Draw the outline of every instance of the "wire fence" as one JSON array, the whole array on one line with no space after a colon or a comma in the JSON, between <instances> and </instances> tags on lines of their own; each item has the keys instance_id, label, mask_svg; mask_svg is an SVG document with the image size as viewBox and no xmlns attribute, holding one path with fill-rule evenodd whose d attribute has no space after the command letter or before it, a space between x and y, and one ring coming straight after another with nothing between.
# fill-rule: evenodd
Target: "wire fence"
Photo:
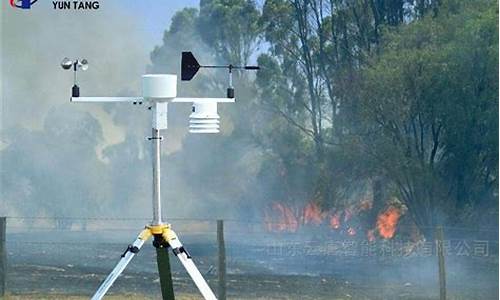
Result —
<instances>
[{"instance_id":1,"label":"wire fence","mask_svg":"<svg viewBox=\"0 0 500 300\"><path fill-rule=\"evenodd\" d=\"M405 236L370 241L363 235L340 234L325 227L305 227L297 232L269 232L261 220L224 220L224 228L227 268L227 287L228 298L256 299L326 299L339 298L368 299L439 298L437 250L434 240L415 240ZM26 294L91 295L149 219L135 218L7 217L6 247L7 251L7 291L12 294ZM498 299L498 228L471 228L445 227L444 249L446 264L448 294L455 299ZM212 288L217 288L217 260L218 256L216 220L199 218L170 218L170 222ZM115 294L140 294L150 298L160 298L155 249L147 243L110 291ZM175 292L196 295L196 289L178 262L171 256Z\"/></svg>"}]
</instances>

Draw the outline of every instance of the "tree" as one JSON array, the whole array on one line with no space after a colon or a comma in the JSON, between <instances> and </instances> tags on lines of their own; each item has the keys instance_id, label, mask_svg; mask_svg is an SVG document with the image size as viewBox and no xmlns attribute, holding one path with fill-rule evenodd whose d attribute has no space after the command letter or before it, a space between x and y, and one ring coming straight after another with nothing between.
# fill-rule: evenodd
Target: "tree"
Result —
<instances>
[{"instance_id":1,"label":"tree","mask_svg":"<svg viewBox=\"0 0 500 300\"><path fill-rule=\"evenodd\" d=\"M243 65L247 64L257 45L260 28L258 22L260 13L253 0L239 0L235 1L219 0L200 0L200 13L197 21L198 31L201 38L213 51L218 59L224 63L230 62L236 65Z\"/></svg>"},{"instance_id":2,"label":"tree","mask_svg":"<svg viewBox=\"0 0 500 300\"><path fill-rule=\"evenodd\" d=\"M362 146L364 151L392 181L407 206L415 222L424 230L447 221L459 221L466 207L476 207L479 203L490 202L495 198L498 168L497 94L498 90L498 30L496 8L488 2L476 1L472 4L463 4L458 12L441 9L438 17L429 16L386 33L382 54L373 60L371 66L364 70L359 99L362 108L356 121L363 124L363 131L358 141Z\"/></svg>"},{"instance_id":3,"label":"tree","mask_svg":"<svg viewBox=\"0 0 500 300\"><path fill-rule=\"evenodd\" d=\"M328 207L348 197L352 183L358 181L357 186L377 175L372 170L367 170L364 161L360 156L346 155L349 141L349 134L357 124L352 122L352 113L359 109L351 94L360 69L365 64L368 57L376 52L378 44L380 27L390 21L391 12L383 5L373 1L269 0L264 3L262 22L266 40L270 45L269 52L260 56L259 63L263 69L256 80L261 90L261 104L289 123L290 127L295 127L313 144L314 154L307 154L313 157L314 171L310 176L316 177L313 190L314 198Z\"/></svg>"},{"instance_id":4,"label":"tree","mask_svg":"<svg viewBox=\"0 0 500 300\"><path fill-rule=\"evenodd\" d=\"M72 225L71 221L63 219L69 217L87 217L101 211L101 204L109 199L110 192L106 183L108 179L104 163L97 158L96 147L102 139L102 132L99 123L89 114L65 106L51 109L45 119L43 130L34 131L18 128L13 129L7 133L10 143L2 152L3 167L2 172L2 183L5 189L6 202L21 215L34 217L45 216L60 218L57 225L64 228Z\"/></svg>"}]
</instances>

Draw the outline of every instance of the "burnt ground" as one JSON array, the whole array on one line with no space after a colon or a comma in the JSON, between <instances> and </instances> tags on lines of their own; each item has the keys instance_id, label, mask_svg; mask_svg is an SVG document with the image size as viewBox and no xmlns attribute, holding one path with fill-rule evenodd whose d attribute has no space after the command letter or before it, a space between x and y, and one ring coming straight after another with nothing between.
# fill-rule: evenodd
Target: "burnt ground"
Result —
<instances>
[{"instance_id":1,"label":"burnt ground","mask_svg":"<svg viewBox=\"0 0 500 300\"><path fill-rule=\"evenodd\" d=\"M438 299L437 260L431 244L425 245L409 254L404 251L405 243L396 241L368 244L363 241L312 239L304 242L294 236L230 233L226 236L228 279L228 298L237 299ZM132 241L136 233L126 231L110 234L99 232L53 232L42 231L27 233L7 233L8 269L7 290L12 294L49 294L90 296L118 260L126 245ZM446 261L449 299L498 299L498 242L470 240L450 241ZM159 300L159 281L156 270L154 249L148 242L111 289L112 294L139 294ZM195 258L195 262L213 288L217 288L216 269L217 250L213 235L191 235L181 236L185 246ZM196 290L177 261L171 255L175 292L197 295Z\"/></svg>"}]
</instances>

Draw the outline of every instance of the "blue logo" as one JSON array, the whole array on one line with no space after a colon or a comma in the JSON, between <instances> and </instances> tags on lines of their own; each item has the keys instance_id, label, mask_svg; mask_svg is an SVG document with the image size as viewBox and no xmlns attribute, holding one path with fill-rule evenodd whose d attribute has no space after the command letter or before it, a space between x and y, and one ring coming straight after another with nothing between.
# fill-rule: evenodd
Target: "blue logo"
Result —
<instances>
[{"instance_id":1,"label":"blue logo","mask_svg":"<svg viewBox=\"0 0 500 300\"><path fill-rule=\"evenodd\" d=\"M10 1L10 5L15 8L28 9L30 9L32 5L38 1L39 0L8 0Z\"/></svg>"}]
</instances>

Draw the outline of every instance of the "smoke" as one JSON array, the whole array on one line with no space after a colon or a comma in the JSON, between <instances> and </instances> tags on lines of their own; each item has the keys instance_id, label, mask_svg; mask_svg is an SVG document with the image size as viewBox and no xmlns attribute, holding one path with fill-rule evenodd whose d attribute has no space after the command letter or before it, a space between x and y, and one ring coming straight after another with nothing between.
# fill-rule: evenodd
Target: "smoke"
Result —
<instances>
[{"instance_id":1,"label":"smoke","mask_svg":"<svg viewBox=\"0 0 500 300\"><path fill-rule=\"evenodd\" d=\"M147 60L148 50L141 46L144 42L132 15L125 14L118 6L106 2L98 11L65 11L53 10L50 3L38 3L29 11L11 9L5 1L2 1L2 79L3 85L2 102L3 106L2 121L2 129L19 126L31 129L41 129L46 113L52 108L69 104L70 88L73 80L71 72L63 70L58 66L63 57L76 58L87 58L91 65L87 72L78 75L83 94L112 95L121 90L126 89L138 93L140 76L143 72ZM123 134L120 129L110 123L109 117L97 106L84 105L73 108L90 111L98 120L103 128L105 140L112 144L118 142Z\"/></svg>"},{"instance_id":2,"label":"smoke","mask_svg":"<svg viewBox=\"0 0 500 300\"><path fill-rule=\"evenodd\" d=\"M90 67L87 72L80 72L78 79L82 95L114 95L125 92L135 95L140 94L140 77L144 71L150 49L143 49L144 37L133 15L128 14L115 3L105 2L98 11L53 10L50 2L40 1L29 10L12 9L6 1L2 1L1 23L2 27L1 113L2 185L2 203L0 209L12 208L20 198L5 196L17 187L9 184L18 172L22 180L33 192L33 202L43 202L45 197L53 196L51 192L41 193L40 183L34 173L55 174L63 175L62 169L73 168L82 163L83 158L78 156L78 150L90 148L99 161L86 162L87 166L106 161L102 154L104 148L124 141L127 128L116 124L111 114L101 105L71 104L69 100L73 77L72 72L62 69L59 65L63 57L88 59ZM89 125L90 133L103 138L85 141L81 137L59 136L59 140L54 140L55 132L64 131L71 136L83 133L76 128ZM22 164L12 164L7 161L14 149L23 152L23 160L33 162L21 171ZM47 154L75 151L55 158L55 162L41 161L45 149ZM75 172L73 182L85 182L84 178L98 170L90 170L87 174ZM60 185L68 179L54 177L51 181L63 191L68 188ZM36 215L41 211L29 208L25 214ZM103 190L102 183L88 188ZM35 208L36 204L25 201L28 206ZM74 211L78 211L78 203L73 203ZM3 210L2 214L17 213ZM73 143L73 147L67 147L69 143Z\"/></svg>"},{"instance_id":3,"label":"smoke","mask_svg":"<svg viewBox=\"0 0 500 300\"><path fill-rule=\"evenodd\" d=\"M89 104L68 102L74 74L58 66L63 58L87 58L90 69L77 75L82 96L108 96L140 95L140 80L145 71L160 73L177 73L180 51L189 49L204 61L210 61L210 54L198 37L179 32L154 50L143 45L147 43L142 21L122 9L117 2L103 2L98 11L61 11L52 9L52 4L40 2L29 11L10 8L4 1L2 8L2 78L1 153L2 169L0 214L27 216L66 216L149 217L151 213L151 194L150 145L146 138L150 133L149 112L146 107L123 104ZM241 194L251 194L253 180L259 170L260 152L245 141L227 136L232 132L232 118L237 117L238 111L229 116L226 108L221 108L222 133L218 135L200 136L187 135L187 125L190 108L187 104L169 107L169 128L164 134L162 162L162 193L166 215L170 217L221 217L234 218L234 211L244 211L252 202L241 203ZM194 96L219 96L210 75L199 74L193 82L180 85L179 94ZM160 53L162 62L147 59L151 53ZM172 44L172 39L182 40L177 44Z\"/></svg>"}]
</instances>

